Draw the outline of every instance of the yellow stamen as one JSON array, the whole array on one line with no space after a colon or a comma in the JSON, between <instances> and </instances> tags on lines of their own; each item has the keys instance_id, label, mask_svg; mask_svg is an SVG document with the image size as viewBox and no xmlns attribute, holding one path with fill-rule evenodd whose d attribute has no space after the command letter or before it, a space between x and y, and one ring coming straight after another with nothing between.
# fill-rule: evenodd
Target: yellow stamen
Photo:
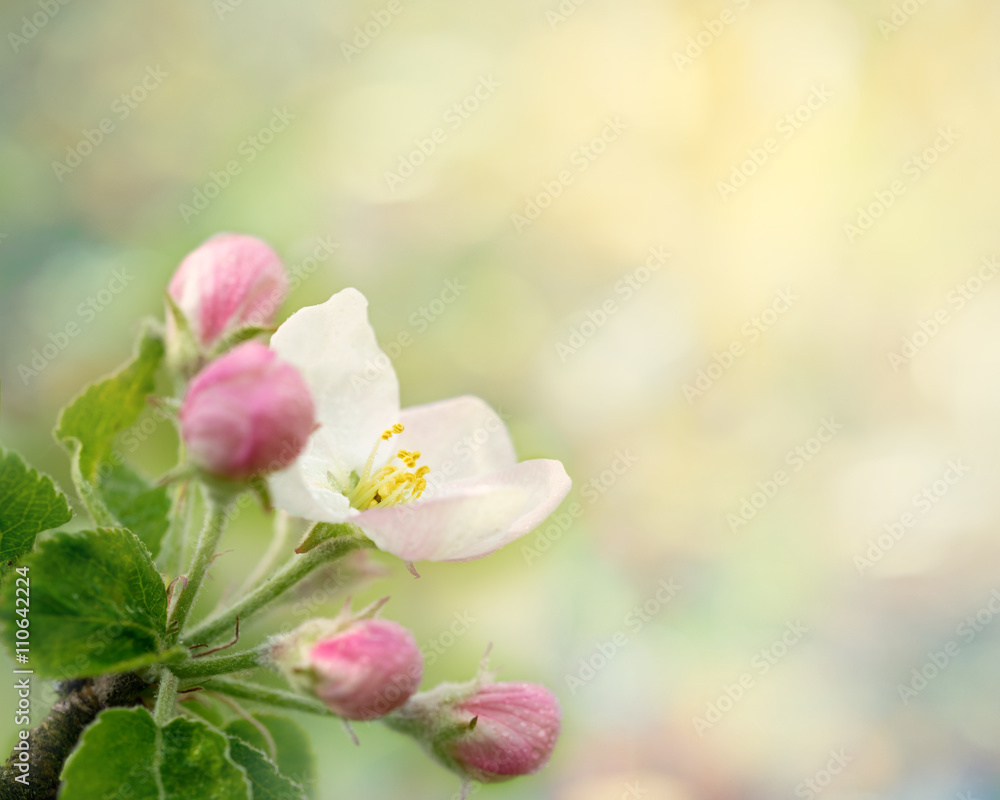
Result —
<instances>
[{"instance_id":1,"label":"yellow stamen","mask_svg":"<svg viewBox=\"0 0 1000 800\"><path fill-rule=\"evenodd\" d=\"M425 477L431 470L427 465L416 467L422 452L400 449L382 466L375 470L375 463L381 443L404 431L404 425L397 423L382 433L373 448L353 489L348 491L331 479L333 488L348 497L352 507L361 510L377 506L391 506L416 500L428 486ZM392 464L397 458L409 471L405 470Z\"/></svg>"}]
</instances>

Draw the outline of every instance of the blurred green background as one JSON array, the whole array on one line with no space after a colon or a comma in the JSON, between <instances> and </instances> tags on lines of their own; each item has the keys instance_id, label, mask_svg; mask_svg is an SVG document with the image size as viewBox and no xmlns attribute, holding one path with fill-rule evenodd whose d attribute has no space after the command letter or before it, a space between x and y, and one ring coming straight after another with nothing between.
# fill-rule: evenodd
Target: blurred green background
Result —
<instances>
[{"instance_id":1,"label":"blurred green background","mask_svg":"<svg viewBox=\"0 0 1000 800\"><path fill-rule=\"evenodd\" d=\"M226 0L175 5L15 1L0 10L0 356L2 440L69 487L67 462L49 435L59 408L86 383L127 358L141 317L161 314L163 288L182 257L217 230L248 232L269 240L299 279L282 315L353 285L370 297L372 321L399 374L405 405L473 392L504 411L521 457L560 457L573 477L578 516L470 565L424 564L416 581L393 558L373 557L388 574L353 588L358 601L393 595L386 614L412 628L423 647L440 650L424 682L469 678L489 641L502 679L543 681L559 693L565 729L551 765L538 776L483 789L479 797L674 800L1000 797L998 537L1000 280L993 280L1000 178L1000 6L987 0L712 0L552 0L290 3ZM458 783L404 739L375 725L359 726L360 749L331 723L306 719L319 760L322 798L450 798ZM246 574L267 545L270 524L253 510L227 535L205 608ZM150 423L130 453L151 475L170 467L172 432ZM295 616L291 605L247 633L259 638ZM457 613L476 620L454 641L447 635ZM321 596L312 613L333 613L344 597ZM2 682L0 707L13 708L13 692ZM322 241L332 253L310 262Z\"/></svg>"}]
</instances>

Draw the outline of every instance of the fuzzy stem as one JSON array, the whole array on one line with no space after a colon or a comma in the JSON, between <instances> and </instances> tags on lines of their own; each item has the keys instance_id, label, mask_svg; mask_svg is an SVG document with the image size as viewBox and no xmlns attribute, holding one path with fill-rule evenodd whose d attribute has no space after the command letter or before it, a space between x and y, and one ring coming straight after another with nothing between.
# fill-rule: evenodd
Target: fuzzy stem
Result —
<instances>
[{"instance_id":1,"label":"fuzzy stem","mask_svg":"<svg viewBox=\"0 0 1000 800\"><path fill-rule=\"evenodd\" d=\"M329 717L338 717L319 700L290 692L250 683L222 678L213 678L201 684L205 690L296 711L316 714Z\"/></svg>"},{"instance_id":2,"label":"fuzzy stem","mask_svg":"<svg viewBox=\"0 0 1000 800\"><path fill-rule=\"evenodd\" d=\"M295 555L277 572L228 609L204 621L185 634L184 643L190 645L196 643L212 643L233 630L237 619L244 620L270 603L318 567L336 560L356 550L374 545L366 537L344 536L329 539L302 555Z\"/></svg>"},{"instance_id":3,"label":"fuzzy stem","mask_svg":"<svg viewBox=\"0 0 1000 800\"><path fill-rule=\"evenodd\" d=\"M178 678L169 670L163 669L160 674L159 686L154 711L154 720L158 726L163 727L167 725L173 717L179 682Z\"/></svg>"},{"instance_id":4,"label":"fuzzy stem","mask_svg":"<svg viewBox=\"0 0 1000 800\"><path fill-rule=\"evenodd\" d=\"M272 568L277 560L288 547L289 534L291 533L289 516L286 512L279 510L275 516L274 531L269 547L255 569L247 578L237 594L242 595L254 587Z\"/></svg>"},{"instance_id":5,"label":"fuzzy stem","mask_svg":"<svg viewBox=\"0 0 1000 800\"><path fill-rule=\"evenodd\" d=\"M177 677L187 679L209 677L256 668L262 665L264 651L264 647L233 654L191 659L171 666L170 671Z\"/></svg>"},{"instance_id":6,"label":"fuzzy stem","mask_svg":"<svg viewBox=\"0 0 1000 800\"><path fill-rule=\"evenodd\" d=\"M193 497L193 485L189 482L184 482L173 488L173 497L169 527L164 538L161 553L157 561L165 574L171 577L175 577L179 574L182 567L183 556L191 525L191 519L194 506Z\"/></svg>"},{"instance_id":7,"label":"fuzzy stem","mask_svg":"<svg viewBox=\"0 0 1000 800\"><path fill-rule=\"evenodd\" d=\"M205 522L187 577L188 581L178 600L171 622L176 625L174 636L175 641L182 633L208 569L215 555L218 543L225 527L227 506L214 497L212 492L205 490L206 513Z\"/></svg>"}]
</instances>

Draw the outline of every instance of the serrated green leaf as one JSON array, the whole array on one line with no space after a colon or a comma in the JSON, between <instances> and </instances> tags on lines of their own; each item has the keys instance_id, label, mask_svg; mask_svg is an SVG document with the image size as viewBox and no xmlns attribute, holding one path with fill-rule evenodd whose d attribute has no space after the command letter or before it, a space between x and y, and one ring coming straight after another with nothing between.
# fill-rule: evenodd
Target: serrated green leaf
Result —
<instances>
[{"instance_id":1,"label":"serrated green leaf","mask_svg":"<svg viewBox=\"0 0 1000 800\"><path fill-rule=\"evenodd\" d=\"M163 538L168 528L171 503L167 487L153 487L128 465L124 463L101 470L102 476L97 488L106 506L118 523L132 531L146 546L154 558L159 552Z\"/></svg>"},{"instance_id":2,"label":"serrated green leaf","mask_svg":"<svg viewBox=\"0 0 1000 800\"><path fill-rule=\"evenodd\" d=\"M58 534L40 544L24 561L30 569L30 665L39 675L62 678L89 676L131 670L162 660L167 604L163 581L145 547L131 532L117 528ZM13 583L3 593L2 612L9 642L16 622Z\"/></svg>"},{"instance_id":3,"label":"serrated green leaf","mask_svg":"<svg viewBox=\"0 0 1000 800\"><path fill-rule=\"evenodd\" d=\"M0 448L0 583L21 556L31 551L38 533L59 527L73 518L66 499L51 478L29 467L17 453Z\"/></svg>"},{"instance_id":4,"label":"serrated green leaf","mask_svg":"<svg viewBox=\"0 0 1000 800\"><path fill-rule=\"evenodd\" d=\"M157 336L148 332L140 339L136 356L122 369L110 376L89 386L62 411L55 433L56 437L77 458L80 474L92 484L97 484L98 466L103 462L113 461L110 457L115 437L135 422L146 405L146 398L155 389L155 376L165 352L163 341Z\"/></svg>"},{"instance_id":5,"label":"serrated green leaf","mask_svg":"<svg viewBox=\"0 0 1000 800\"><path fill-rule=\"evenodd\" d=\"M126 463L120 451L114 449L115 437L136 421L146 406L146 399L155 387L155 377L165 352L163 341L151 331L145 331L139 340L135 357L117 372L89 386L62 411L54 434L70 455L73 480L96 525L128 527L145 543L155 557L168 524L169 502L165 489L152 486Z\"/></svg>"},{"instance_id":6,"label":"serrated green leaf","mask_svg":"<svg viewBox=\"0 0 1000 800\"><path fill-rule=\"evenodd\" d=\"M236 763L243 767L251 784L253 800L307 800L307 796L302 786L280 773L277 766L260 750L245 743L240 737L229 737L231 758Z\"/></svg>"},{"instance_id":7,"label":"serrated green leaf","mask_svg":"<svg viewBox=\"0 0 1000 800\"><path fill-rule=\"evenodd\" d=\"M161 730L145 708L104 710L84 733L77 747L67 760L63 768L60 800L89 800L123 797L135 800L249 800L253 797L246 774L230 757L228 738L203 723L177 717Z\"/></svg>"},{"instance_id":8,"label":"serrated green leaf","mask_svg":"<svg viewBox=\"0 0 1000 800\"><path fill-rule=\"evenodd\" d=\"M276 750L276 762L279 772L304 788L309 797L315 796L316 779L315 762L308 736L298 724L285 717L268 714L253 714L254 719L268 730L275 744ZM225 729L226 734L238 737L250 745L265 753L269 753L269 745L257 727L246 720L240 719L229 724Z\"/></svg>"}]
</instances>

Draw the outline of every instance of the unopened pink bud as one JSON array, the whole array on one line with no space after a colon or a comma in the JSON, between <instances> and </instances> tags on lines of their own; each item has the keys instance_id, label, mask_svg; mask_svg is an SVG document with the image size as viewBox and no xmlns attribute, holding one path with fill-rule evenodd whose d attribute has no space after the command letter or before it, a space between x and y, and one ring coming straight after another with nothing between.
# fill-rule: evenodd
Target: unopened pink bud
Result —
<instances>
[{"instance_id":1,"label":"unopened pink bud","mask_svg":"<svg viewBox=\"0 0 1000 800\"><path fill-rule=\"evenodd\" d=\"M441 763L464 778L486 783L495 783L536 772L547 763L559 735L561 714L556 696L545 687L528 683L494 683L481 678L466 684L443 684L430 691L415 695L406 706L385 720L389 727L415 738Z\"/></svg>"},{"instance_id":2,"label":"unopened pink bud","mask_svg":"<svg viewBox=\"0 0 1000 800\"><path fill-rule=\"evenodd\" d=\"M268 245L255 237L237 234L220 234L209 239L185 258L174 275L168 292L185 315L199 343L204 346L212 345L225 333L245 327L271 325L287 294L288 280L280 259Z\"/></svg>"},{"instance_id":3,"label":"unopened pink bud","mask_svg":"<svg viewBox=\"0 0 1000 800\"><path fill-rule=\"evenodd\" d=\"M240 345L210 364L192 380L180 412L181 432L192 463L213 474L233 480L239 480L279 470L291 464L303 449L316 424L313 400L304 379L296 368L280 360L274 352L262 344L250 341Z\"/></svg>"},{"instance_id":4,"label":"unopened pink bud","mask_svg":"<svg viewBox=\"0 0 1000 800\"><path fill-rule=\"evenodd\" d=\"M422 656L410 632L395 622L381 619L341 619L309 621L277 643L272 651L272 660L295 687L318 696L334 713L351 720L374 720L402 707L419 687L423 669Z\"/></svg>"},{"instance_id":5,"label":"unopened pink bud","mask_svg":"<svg viewBox=\"0 0 1000 800\"><path fill-rule=\"evenodd\" d=\"M548 688L528 683L501 683L484 685L472 696L454 706L454 713L468 717L471 727L467 734L455 738L444 746L444 751L472 778L483 783L498 782L512 777L536 773L549 759L559 734L561 714L557 699ZM470 723L472 719L476 720L474 727Z\"/></svg>"}]
</instances>

